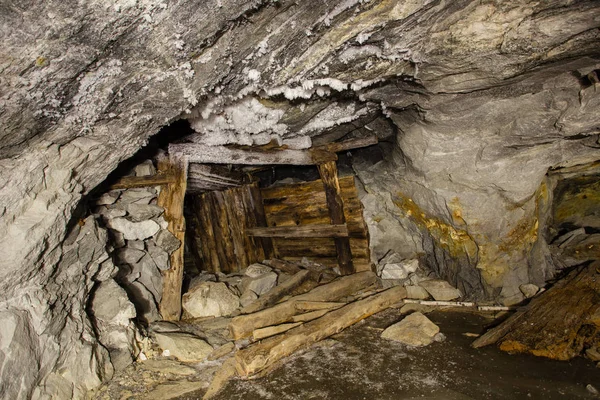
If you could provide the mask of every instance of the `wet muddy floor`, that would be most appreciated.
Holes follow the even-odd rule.
[[[426,315],[439,326],[447,340],[422,348],[412,348],[380,338],[381,330],[403,318],[397,309],[389,309],[292,358],[265,378],[247,381],[232,380],[215,399],[324,399],[347,400],[370,399],[438,399],[442,400],[475,399],[591,399],[600,398],[585,388],[589,383],[600,389],[600,370],[591,362],[581,358],[568,362],[553,361],[532,356],[506,354],[493,347],[475,350],[469,346],[474,339],[464,334],[481,333],[490,320],[480,315],[461,312],[435,311]],[[201,393],[180,397],[181,400],[200,398]]]

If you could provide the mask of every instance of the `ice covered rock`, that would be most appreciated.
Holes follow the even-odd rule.
[[[439,332],[439,327],[429,320],[426,316],[419,312],[414,312],[399,322],[389,327],[383,331],[381,337],[383,338],[400,342],[404,344],[417,347],[424,346],[431,344],[436,336]]]
[[[239,307],[239,298],[228,289],[226,284],[221,282],[201,282],[191,288],[188,292],[184,294],[182,302],[183,309],[192,316],[196,318],[213,316],[216,317],[229,315]]]

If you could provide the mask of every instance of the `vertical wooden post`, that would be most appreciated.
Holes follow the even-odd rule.
[[[257,182],[254,183],[248,186],[250,193],[253,206],[253,211],[255,215],[256,219],[256,227],[267,227],[267,222],[263,204],[262,196],[261,192]],[[271,238],[259,238],[262,244],[266,259],[271,259],[277,257],[277,253]]]
[[[317,166],[324,186],[331,224],[338,225],[345,224],[344,207],[338,177],[337,167],[335,161],[329,161]],[[334,238],[337,255],[338,263],[342,274],[346,275],[354,273],[354,269],[350,245],[350,241],[348,237]]]
[[[174,182],[162,187],[161,191],[158,197],[158,205],[164,208],[164,217],[168,224],[168,230],[181,241],[181,246],[170,255],[170,269],[162,272],[163,278],[163,289],[162,298],[159,307],[160,312],[164,320],[179,320],[181,315],[182,286],[184,266],[184,247],[186,225],[183,211],[184,209],[184,200],[186,191],[188,162],[184,159],[170,161],[166,159],[159,161],[158,166],[159,172],[165,172],[170,171],[176,178]]]

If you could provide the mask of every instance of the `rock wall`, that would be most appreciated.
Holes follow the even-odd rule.
[[[381,116],[393,121],[398,131],[397,146],[390,159],[371,171],[389,185],[365,180],[367,189],[406,233],[396,234],[398,245],[404,238],[415,252],[424,251],[440,272],[459,277],[482,293],[511,298],[518,282],[543,280],[544,273],[529,255],[535,232],[536,200],[547,167],[584,162],[597,157],[598,113],[597,81],[587,75],[600,68],[598,3],[579,1],[532,2],[428,1],[399,2],[390,0],[314,2],[230,0],[166,2],[162,0],[63,2],[6,0],[0,7],[0,34],[2,38],[0,93],[0,281],[2,395],[11,398],[41,397],[50,392],[58,398],[81,397],[81,391],[111,374],[106,350],[99,346],[86,314],[94,273],[105,254],[105,232],[82,237],[81,260],[68,259],[68,234],[78,223],[77,205],[123,160],[134,154],[158,129],[183,115],[203,120],[193,125],[204,132],[221,132],[236,122],[210,117],[224,110],[237,103],[244,104],[266,128],[250,134],[277,133],[285,138],[338,138],[350,132],[375,127]],[[252,96],[285,113],[268,111],[247,99]],[[447,241],[458,234],[459,247]],[[90,258],[88,249],[103,249]],[[420,209],[418,220],[407,215]]]

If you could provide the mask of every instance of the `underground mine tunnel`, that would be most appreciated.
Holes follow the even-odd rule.
[[[0,5],[2,45],[0,95],[0,397],[4,399],[270,399],[410,399],[598,398],[600,381],[600,5],[592,0],[547,2],[350,0],[321,2],[212,0],[72,2],[7,0]]]

